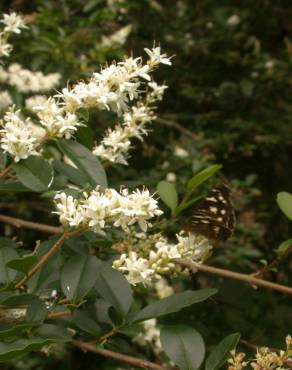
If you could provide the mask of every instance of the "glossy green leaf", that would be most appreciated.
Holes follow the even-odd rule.
[[[112,305],[120,314],[125,316],[128,312],[131,306],[133,300],[132,291],[130,285],[122,273],[113,269],[108,264],[104,264],[99,271],[98,278],[96,282],[95,287],[99,294],[106,300],[112,304]]]
[[[17,274],[18,273],[14,270],[8,267],[7,265],[10,261],[15,259],[18,258],[18,254],[16,250],[16,246],[15,242],[12,241],[1,237],[0,240],[0,283],[3,284],[8,284],[13,281]]]
[[[10,261],[5,265],[10,268],[24,273],[25,275],[37,261],[37,256],[34,254],[29,254],[16,259],[14,259]]]
[[[281,192],[277,194],[277,202],[279,207],[286,216],[291,220],[292,220],[292,194],[291,194],[287,192]]]
[[[71,322],[77,327],[85,332],[90,334],[95,337],[99,337],[100,335],[101,330],[99,324],[89,316],[89,314],[80,310],[77,310],[74,314],[74,315]]]
[[[16,335],[21,333],[32,328],[34,324],[27,322],[25,323],[15,323],[11,324],[1,323],[0,326],[0,339],[7,339],[8,337]]]
[[[139,313],[132,318],[131,322],[143,321],[150,318],[154,318],[166,315],[172,313],[177,312],[184,308],[203,301],[207,299],[217,293],[217,289],[201,289],[203,290],[192,291],[188,290],[184,292],[175,294],[166,298],[162,299],[151,304],[142,309]]]
[[[12,294],[9,292],[4,292],[0,293],[0,303],[4,305],[11,306],[29,305],[32,301],[36,299],[36,296],[32,294],[28,293],[18,294]]]
[[[68,140],[59,140],[58,144],[62,152],[70,158],[70,159],[76,166],[84,175],[87,181],[93,186],[99,185],[103,188],[107,188],[107,183],[106,174],[104,169],[97,157],[93,155],[91,151],[84,146],[76,142]]]
[[[64,176],[70,181],[75,184],[81,186],[85,186],[87,182],[87,178],[82,172],[75,168],[63,162],[56,160],[53,163],[53,165],[56,170],[57,171]]]
[[[200,334],[194,329],[188,326],[182,325],[174,325],[170,326],[164,326],[161,331],[161,341],[162,347],[165,352],[172,361],[182,370],[194,370],[198,369],[203,361],[205,354],[205,345],[203,340]]]
[[[225,364],[228,359],[230,355],[230,351],[234,349],[237,345],[239,341],[240,337],[240,333],[236,333],[229,335],[219,342],[219,343],[211,352],[205,363],[205,370],[217,370],[219,369]]]
[[[286,253],[286,252],[292,245],[292,239],[289,239],[284,241],[277,247],[279,248],[274,249],[274,252],[279,256],[281,256]]]
[[[47,315],[47,309],[45,304],[46,303],[37,298],[33,300],[28,306],[26,314],[26,321],[31,322],[43,322]]]
[[[7,181],[5,182],[0,182],[0,194],[12,193],[16,193],[31,192],[31,189],[30,189],[22,184],[21,182],[17,181]]]
[[[179,214],[186,209],[196,203],[196,202],[204,197],[204,195],[200,195],[186,202],[184,202],[177,206],[175,210],[175,214],[177,215]]]
[[[69,259],[65,264],[62,269],[61,274],[61,286],[64,293],[69,300],[78,301],[82,299],[89,291],[94,285],[98,277],[98,272],[100,265],[100,261],[94,256],[83,256],[75,256]]]
[[[36,332],[37,335],[43,338],[48,338],[53,339],[57,341],[69,341],[71,340],[71,336],[66,328],[62,326],[53,324],[44,324],[38,328]]]
[[[177,192],[175,186],[171,183],[166,181],[162,181],[158,183],[157,187],[157,191],[159,196],[164,203],[165,203],[173,212],[177,206],[178,202],[178,197]]]
[[[215,164],[201,171],[197,174],[192,177],[188,182],[187,186],[189,191],[196,189],[199,185],[203,183],[209,178],[215,174],[216,172],[222,168],[222,165]]]
[[[47,191],[52,183],[53,179],[53,171],[51,166],[49,162],[44,159],[40,156],[30,156],[30,157],[19,162],[14,164],[13,168],[16,173],[18,179],[23,185],[32,190],[38,192],[42,192]]]

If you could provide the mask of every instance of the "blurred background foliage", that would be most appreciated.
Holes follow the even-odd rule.
[[[59,88],[85,78],[108,62],[122,58],[126,54],[142,55],[144,47],[151,47],[154,41],[161,44],[163,51],[174,56],[172,69],[163,68],[158,79],[170,86],[157,112],[158,118],[144,143],[136,142],[127,168],[116,167],[109,171],[110,185],[145,185],[155,190],[157,182],[164,179],[174,181],[180,194],[185,193],[187,180],[196,172],[214,163],[223,163],[221,179],[228,182],[233,191],[233,200],[237,214],[237,226],[233,237],[225,243],[218,245],[209,263],[250,274],[261,267],[261,260],[271,261],[275,256],[274,250],[284,240],[291,237],[291,226],[278,209],[275,198],[278,191],[291,191],[292,185],[292,4],[287,0],[236,1],[194,0],[85,0],[19,0],[9,1],[1,0],[1,12],[16,11],[25,15],[30,27],[15,39],[11,62],[15,61],[32,70],[40,70],[45,73],[58,72],[63,76]],[[283,347],[284,336],[292,329],[291,299],[280,294],[199,274],[184,284],[195,287],[220,286],[220,293],[215,302],[197,306],[182,314],[181,321],[196,326],[209,344],[218,342],[224,335],[237,331],[242,332],[242,337],[253,343]],[[54,359],[39,355],[30,355],[3,368],[7,369],[49,369],[57,365],[64,369],[97,368],[97,358],[77,352]],[[5,199],[6,213],[16,217],[39,220],[45,223],[56,223],[55,216],[48,216],[49,201],[32,195],[30,204],[26,205],[25,195]],[[89,147],[93,145],[94,138],[101,136],[111,119],[104,112],[92,114],[90,129],[81,129],[78,135],[80,141]],[[287,260],[282,263],[278,272],[269,273],[266,277],[287,285],[292,283],[292,261]],[[19,238],[27,242],[44,236],[31,231],[18,231]],[[190,211],[181,215],[180,224],[189,223]],[[116,34],[123,28],[125,34]]]

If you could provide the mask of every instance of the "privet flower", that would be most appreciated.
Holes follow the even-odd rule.
[[[157,200],[154,199],[147,189],[140,190],[136,190],[131,193],[126,189],[122,189],[120,193],[113,189],[107,189],[101,192],[98,186],[97,188],[88,194],[85,192],[80,200],[74,199],[64,193],[58,194],[55,198],[57,213],[60,217],[60,221],[66,228],[71,227],[77,227],[86,226],[97,232],[99,232],[111,225],[117,227],[121,227],[124,231],[128,231],[131,225],[138,224],[142,230],[146,231],[151,224],[148,220],[163,213],[158,207]]]
[[[60,73],[53,73],[46,75],[39,71],[33,72],[29,70],[25,69],[18,63],[12,63],[6,70],[2,67],[0,67],[0,81],[9,85],[17,88],[17,90],[23,93],[29,93],[46,92],[51,90],[58,85],[61,77]]]
[[[0,92],[0,109],[4,109],[13,104],[13,102],[11,96],[8,91],[4,91]]]
[[[160,330],[157,326],[157,320],[155,319],[150,319],[143,322],[142,323],[143,329],[143,333],[139,333],[136,337],[133,338],[133,342],[137,343],[139,345],[144,347],[146,344],[150,344],[154,351],[154,352],[158,354],[162,352],[162,347],[160,339]]]
[[[201,264],[210,254],[212,247],[207,239],[201,235],[187,234],[183,232],[177,235],[177,244],[170,243],[161,234],[145,235],[136,235],[136,239],[132,237],[129,243],[131,251],[128,256],[125,252],[118,259],[113,262],[113,267],[118,270],[124,273],[130,284],[135,285],[138,283],[145,285],[149,285],[160,279],[163,275],[170,274],[175,276],[179,274],[186,274],[188,270],[183,268],[175,263],[172,259],[182,259],[194,261]]]
[[[15,162],[17,162],[21,159],[25,159],[31,155],[38,155],[39,153],[38,148],[45,136],[45,132],[42,128],[35,125],[31,122],[28,117],[25,121],[20,115],[20,111],[14,111],[14,108],[11,108],[5,115],[3,119],[0,123],[2,127],[0,131],[0,144],[3,151],[9,153],[13,157]]]
[[[174,294],[174,289],[170,286],[165,278],[162,278],[160,279],[154,283],[154,287],[157,294],[160,299],[161,299],[165,298]]]
[[[5,14],[3,15],[3,19],[0,20],[0,22],[4,24],[4,27],[2,31],[0,31],[0,57],[4,56],[8,57],[13,49],[12,44],[8,43],[8,39],[10,34],[13,33],[19,34],[23,28],[27,28],[24,21],[22,17],[19,16],[14,12],[10,14]]]

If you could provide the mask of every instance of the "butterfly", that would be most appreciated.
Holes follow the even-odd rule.
[[[210,239],[226,241],[232,234],[235,226],[235,213],[230,198],[231,189],[226,185],[221,183],[221,185],[212,189],[199,205],[193,214],[192,221],[192,230]]]

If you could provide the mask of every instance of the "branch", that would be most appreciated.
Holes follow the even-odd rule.
[[[212,274],[228,278],[247,282],[253,285],[266,287],[267,288],[285,293],[292,295],[292,288],[287,286],[278,284],[254,277],[251,275],[235,272],[206,265],[198,264],[194,262],[180,259],[173,259],[173,261],[184,267],[189,268],[192,272],[201,271]]]
[[[84,229],[80,229],[75,231],[69,232],[64,232],[48,252],[42,256],[42,257],[38,262],[27,274],[27,275],[16,284],[15,288],[18,289],[26,283],[30,278],[32,276],[46,263],[49,259],[62,245],[66,240],[76,235],[77,235],[86,230],[85,227]]]
[[[52,226],[44,224],[32,222],[8,216],[2,215],[0,215],[0,222],[2,222],[10,224],[18,228],[22,228],[20,227],[36,230],[47,232],[53,234],[61,233],[64,230],[60,227]]]
[[[54,319],[62,317],[67,317],[72,316],[72,312],[70,310],[66,310],[64,311],[52,312],[47,315],[47,319]]]
[[[167,126],[172,127],[179,131],[183,134],[192,138],[195,140],[197,139],[197,135],[193,132],[177,123],[177,122],[162,118],[156,118],[156,121],[161,124]]]
[[[6,178],[4,177],[8,174],[12,167],[13,163],[11,163],[8,167],[4,168],[0,173],[0,178]]]
[[[97,347],[94,345],[78,340],[73,340],[72,339],[71,344],[80,349],[86,352],[89,351],[100,355],[106,357],[135,366],[145,369],[162,370],[168,370],[168,369],[160,365],[150,362],[146,360],[126,355],[118,353],[108,350]]]

